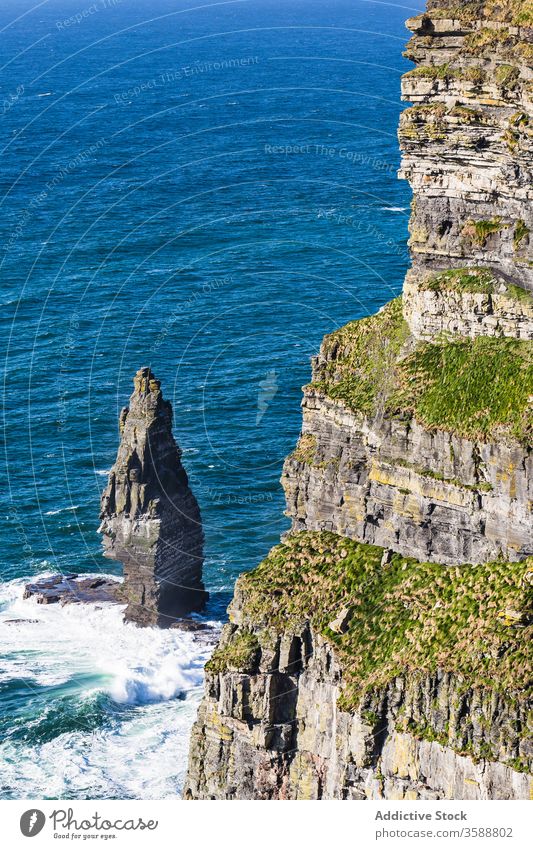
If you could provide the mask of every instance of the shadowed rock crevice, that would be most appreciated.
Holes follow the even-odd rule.
[[[109,474],[108,484],[102,495],[100,525],[105,555],[121,562],[124,567],[123,598],[127,603],[124,619],[142,625],[171,626],[176,618],[203,608],[208,597],[202,581],[203,549],[203,534],[199,506],[189,486],[187,475],[181,461],[181,452],[172,435],[172,406],[162,395],[160,383],[149,368],[142,368],[135,375],[133,393],[128,407],[122,410],[119,418],[120,444],[115,463]]]

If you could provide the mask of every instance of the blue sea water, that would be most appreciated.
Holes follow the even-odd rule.
[[[142,364],[152,366],[174,406],[176,435],[202,511],[206,538],[205,580],[212,596],[206,618],[220,626],[237,574],[256,565],[288,526],[279,479],[282,463],[299,435],[301,390],[324,333],[373,311],[399,293],[407,265],[408,186],[397,178],[399,156],[396,131],[400,110],[399,79],[410,64],[402,57],[405,18],[419,11],[422,3],[363,0],[232,0],[210,3],[176,0],[4,0],[0,11],[2,112],[0,117],[1,345],[4,370],[3,393],[0,626],[0,797],[159,798],[177,796],[184,778],[189,730],[201,695],[202,667],[213,645],[191,634],[141,630],[123,624],[117,608],[42,607],[21,599],[26,578],[58,571],[121,573],[101,555],[97,526],[100,494],[117,449],[117,416],[132,390],[131,377]]]

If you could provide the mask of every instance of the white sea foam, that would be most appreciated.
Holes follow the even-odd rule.
[[[93,733],[80,732],[64,733],[44,743],[32,745],[19,745],[8,740],[0,749],[2,760],[2,784],[5,789],[23,787],[24,798],[63,798],[67,795],[71,798],[127,798],[146,799],[177,798],[181,793],[186,769],[189,738],[202,691],[196,690],[183,702],[166,702],[137,709],[130,718],[112,729],[98,730]]]
[[[398,212],[403,212],[408,211],[409,207],[386,206],[380,208],[381,211]]]
[[[67,732],[43,743],[21,744],[8,739],[0,748],[3,786],[24,786],[26,794],[36,797],[83,793],[89,788],[92,797],[158,798],[178,795],[185,769],[188,737],[202,691],[203,667],[211,652],[218,632],[218,623],[213,623],[214,630],[193,633],[172,629],[139,628],[122,622],[123,606],[108,603],[59,605],[38,605],[34,599],[23,600],[22,595],[27,578],[4,583],[0,588],[0,638],[3,649],[3,667],[0,680],[23,679],[33,695],[43,699],[43,711],[55,696],[37,688],[72,683],[74,695],[82,703],[99,692],[106,694],[120,708],[129,708],[123,720],[106,723],[95,730]],[[24,620],[9,624],[6,620]]]
[[[46,511],[45,515],[55,515],[59,514],[63,512],[74,511],[78,509],[79,509],[80,505],[72,505],[66,507],[48,511]]]
[[[0,592],[0,640],[7,657],[7,667],[3,671],[3,677],[10,677],[9,664],[15,663],[18,675],[42,684],[60,683],[79,673],[102,676],[106,683],[103,687],[117,702],[135,704],[171,699],[190,688],[200,685],[203,677],[203,664],[209,655],[210,647],[202,632],[193,633],[172,629],[139,628],[122,620],[123,606],[110,603],[54,605],[39,605],[34,598],[23,600],[22,594],[27,578],[5,583]],[[31,656],[26,666],[23,659],[29,651]],[[6,625],[6,620],[22,620]]]

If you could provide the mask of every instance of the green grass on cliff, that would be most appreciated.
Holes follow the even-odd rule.
[[[257,636],[251,632],[245,630],[238,633],[228,645],[222,648],[217,648],[206,665],[207,671],[215,674],[227,671],[236,671],[248,673],[254,670],[259,651],[259,642]]]
[[[273,548],[265,560],[253,571],[239,578],[245,623],[256,628],[264,623],[282,633],[308,621],[335,646],[343,671],[345,687],[341,700],[343,709],[356,709],[364,692],[385,685],[395,677],[411,671],[434,671],[439,667],[462,676],[465,686],[485,685],[498,690],[525,690],[531,687],[532,671],[530,640],[533,635],[531,597],[533,558],[521,563],[498,562],[477,566],[453,567],[421,562],[396,554],[382,567],[383,548],[358,543],[328,532],[300,532]],[[351,614],[345,633],[335,633],[330,626],[342,609]]]
[[[510,225],[502,223],[501,218],[496,216],[494,219],[487,220],[467,221],[463,229],[463,235],[467,236],[479,247],[484,247],[489,237],[494,234],[498,233]]]
[[[441,0],[432,4],[435,8],[431,10],[431,18],[451,18],[461,20],[465,22],[474,22],[480,19],[484,19],[513,24],[519,26],[533,26],[533,0],[465,0],[461,3],[455,3],[448,0]]]
[[[469,293],[486,294],[492,294],[497,284],[497,280],[490,269],[480,268],[460,268],[437,273],[425,279],[421,284],[421,288],[437,292],[444,291],[453,291]]]
[[[443,65],[419,66],[407,72],[404,76],[404,78],[428,78],[436,80],[447,80],[454,77],[454,72],[447,63]]]
[[[482,84],[486,79],[486,73],[483,69],[475,67],[468,67],[454,68],[448,63],[443,65],[421,65],[405,73],[403,79],[421,78],[444,81],[448,82],[452,80],[472,82],[477,85]]]
[[[371,416],[376,414],[384,405],[396,383],[396,365],[404,344],[409,336],[409,328],[403,318],[401,297],[384,306],[379,313],[350,323],[324,338],[321,350],[326,362],[319,370],[315,386],[325,392],[329,397],[343,401],[352,409]]]
[[[531,439],[533,425],[530,398],[533,393],[533,345],[529,342],[505,338],[476,338],[432,343],[408,344],[409,332],[401,311],[401,299],[396,299],[375,315],[349,324],[325,338],[321,351],[322,364],[317,368],[312,388],[340,401],[350,409],[371,418],[379,416],[414,418],[430,429],[441,429],[468,438],[487,441],[507,435],[522,442]]]
[[[475,339],[460,339],[443,344],[423,344],[401,363],[400,387],[395,397],[401,410],[410,410],[417,419],[431,429],[445,429],[466,437],[484,440],[506,432],[521,442],[529,441],[533,431],[532,408],[529,400],[533,392],[533,345],[512,339],[479,337]]]
[[[464,267],[435,273],[420,280],[420,288],[436,292],[449,291],[463,293],[492,295],[499,292],[509,298],[528,304],[533,304],[533,298],[531,293],[494,275],[491,269],[474,267]],[[519,232],[522,239],[530,232],[526,229],[526,233],[522,227]],[[518,223],[523,226],[523,221]]]

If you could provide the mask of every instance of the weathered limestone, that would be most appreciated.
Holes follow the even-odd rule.
[[[141,625],[171,626],[175,619],[188,612],[201,610],[207,597],[202,581],[203,535],[199,507],[189,486],[187,476],[181,462],[181,453],[172,434],[172,408],[170,402],[164,400],[158,381],[148,367],[137,371],[129,407],[122,410],[119,423],[121,440],[116,461],[110,473],[108,484],[102,495],[101,525],[99,529],[103,536],[104,554],[123,563],[124,569],[123,597],[127,602],[125,619]]]
[[[504,22],[480,19],[460,20],[446,17],[443,9],[452,4],[440,1],[429,5],[437,14],[426,13],[406,22],[414,34],[405,53],[419,67],[403,76],[401,97],[415,104],[401,116],[399,135],[403,155],[401,175],[410,181],[415,196],[410,224],[413,265],[436,267],[473,264],[496,269],[533,291],[532,263],[533,255],[533,156],[532,103],[533,55],[531,28],[510,26]]]
[[[383,418],[369,419],[358,415],[314,390],[312,386],[305,389],[303,405],[303,430],[299,445],[307,445],[307,451],[297,450],[285,460],[282,480],[293,530],[329,530],[345,536],[396,550],[420,559],[452,564],[485,562],[500,557],[510,560],[522,559],[533,552],[530,505],[533,499],[533,457],[528,447],[504,438],[498,443],[471,441],[443,431],[429,431],[417,422]]]
[[[240,620],[238,595],[232,606],[232,624],[227,626],[220,645],[229,642],[239,628],[254,631],[262,647],[253,671],[207,672],[206,693],[193,731],[185,798],[204,799],[528,799],[533,789],[533,777],[509,765],[533,757],[533,747],[515,732],[526,722],[524,705],[487,690],[465,689],[454,675],[440,670],[429,676],[413,675],[395,678],[386,688],[366,696],[359,710],[351,714],[337,707],[343,674],[331,645],[310,628],[282,635],[272,634],[263,624]]]
[[[406,54],[420,66],[403,77],[402,96],[416,104],[402,114],[399,135],[403,155],[401,175],[409,180],[414,194],[410,227],[413,265],[404,283],[403,314],[413,337],[404,344],[406,352],[423,341],[444,342],[463,337],[507,337],[527,341],[533,340],[533,219],[533,180],[532,29],[506,25],[513,17],[503,13],[497,21],[483,18],[484,3],[467,2],[462,20],[447,18],[445,1],[428,3],[431,11],[407,22],[414,33]],[[313,384],[304,390],[302,435],[297,450],[285,461],[283,480],[293,530],[330,530],[357,539],[443,563],[483,562],[501,556],[512,561],[532,553],[531,505],[533,493],[531,448],[502,433],[490,441],[471,441],[442,430],[428,430],[415,420],[365,416],[326,396],[315,388],[339,354],[324,345],[313,364]]]
[[[473,338],[480,336],[497,337],[507,337],[533,341],[533,299],[517,298],[502,278],[493,292],[469,292],[447,289],[429,288],[427,279],[411,270],[405,281],[403,291],[403,308],[404,316],[416,340],[432,340],[439,337],[463,336]]]
[[[501,620],[509,630],[491,656],[502,677],[481,675],[467,684],[459,672],[457,658],[445,668],[425,644],[416,643],[416,616],[404,633],[407,644],[421,646],[422,666],[405,665],[384,684],[367,688],[356,707],[341,707],[354,656],[340,653],[360,598],[342,596],[319,634],[309,608],[300,625],[287,624],[287,600],[273,625],[273,611],[283,590],[265,602],[263,616],[247,607],[243,578],[238,582],[220,647],[223,657],[206,669],[206,691],[192,735],[185,799],[530,799],[533,792],[531,709],[526,680],[516,680],[516,691],[510,692],[502,671],[509,646],[531,627],[532,611],[503,606],[494,625],[496,634]],[[441,346],[481,337],[520,341],[521,357],[528,358],[533,337],[533,228],[533,28],[524,3],[428,0],[428,12],[407,22],[414,35],[405,54],[419,66],[402,79],[402,96],[414,104],[401,118],[399,135],[403,156],[401,175],[409,180],[414,196],[410,226],[413,263],[404,287],[403,312],[407,327],[397,362],[430,343]],[[467,439],[452,428],[426,427],[411,414],[388,412],[386,395],[397,390],[392,371],[378,374],[384,388],[372,415],[363,393],[369,374],[350,355],[348,333],[323,349],[313,364],[313,383],[304,389],[302,433],[298,445],[285,464],[282,478],[293,531],[331,531],[343,537],[384,547],[380,566],[385,570],[393,552],[467,571],[470,564],[499,562],[509,591],[531,585],[531,570],[513,584],[506,570],[532,553],[532,448],[499,423],[484,439]],[[485,662],[487,643],[472,633],[468,618],[465,639]],[[353,378],[353,396],[325,391]],[[462,602],[475,612],[478,592],[469,590]],[[447,638],[452,640],[457,619],[449,608]],[[320,608],[320,590],[311,577],[312,601]],[[385,633],[377,642],[386,655],[390,642]],[[433,627],[432,607],[420,613]],[[329,549],[320,568],[329,575]],[[355,633],[356,648],[369,645]],[[343,374],[335,369],[344,355]],[[365,338],[371,356],[373,339]]]

